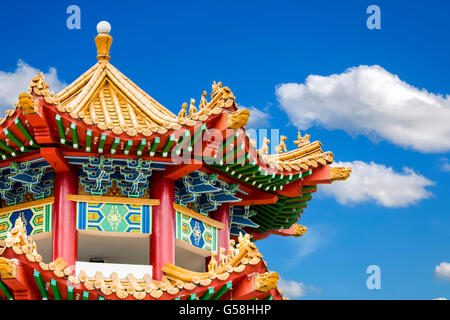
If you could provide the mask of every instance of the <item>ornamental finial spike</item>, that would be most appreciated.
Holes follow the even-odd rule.
[[[97,24],[97,28],[98,34],[95,39],[96,44],[97,48],[97,60],[101,61],[102,60],[110,60],[110,58],[109,53],[112,42],[112,37],[108,34],[111,30],[111,25],[106,21],[102,21]]]

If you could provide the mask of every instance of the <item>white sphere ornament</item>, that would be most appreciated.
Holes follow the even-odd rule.
[[[111,30],[111,26],[109,22],[105,21],[102,21],[97,24],[97,30],[99,34],[109,34],[109,33]]]

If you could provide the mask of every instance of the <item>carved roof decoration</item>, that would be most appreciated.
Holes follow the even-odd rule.
[[[350,175],[352,170],[352,168],[351,167],[331,167],[330,171],[330,175],[331,181],[347,180]]]

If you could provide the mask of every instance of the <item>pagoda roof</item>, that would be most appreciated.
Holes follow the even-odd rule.
[[[222,110],[212,103],[210,103],[198,113],[189,115],[185,117],[178,117],[146,93],[106,60],[101,60],[72,83],[55,96],[58,101],[57,108],[59,112],[69,114],[73,119],[81,120],[88,125],[95,125],[101,130],[110,130],[117,135],[125,133],[132,138],[139,133],[146,137],[155,133],[164,135],[170,130],[180,130],[183,126],[190,127],[195,125],[198,120],[206,120],[209,115],[218,113]]]
[[[13,161],[21,161],[43,157],[54,169],[65,170],[72,157],[140,158],[172,165],[167,171],[170,178],[176,180],[196,170],[211,174],[220,174],[222,180],[230,184],[239,184],[241,190],[246,192],[235,205],[254,205],[257,215],[253,218],[260,226],[259,231],[288,229],[296,222],[311,198],[311,193],[316,191],[316,185],[348,178],[351,168],[330,168],[335,158],[332,152],[323,150],[321,141],[310,141],[308,133],[303,136],[298,132],[295,149],[288,151],[286,145],[287,137],[280,136],[275,154],[270,154],[269,140],[265,137],[259,149],[249,135],[246,126],[250,113],[247,109],[238,109],[233,92],[220,82],[212,86],[211,99],[207,100],[205,91],[197,108],[193,99],[189,108],[187,103],[183,104],[181,111],[177,116],[142,90],[110,63],[109,53],[112,37],[108,34],[100,34],[96,36],[98,62],[72,83],[56,95],[51,92],[41,73],[31,80],[29,91],[21,94],[13,110],[7,111],[5,119],[0,119],[0,167],[7,166]],[[223,135],[213,141],[201,138],[207,129],[216,129]],[[174,154],[188,160],[179,165],[170,155]],[[286,202],[283,197],[292,198],[287,210],[279,206]]]

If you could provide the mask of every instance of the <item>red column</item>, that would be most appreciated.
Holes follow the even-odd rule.
[[[228,253],[230,234],[229,217],[229,203],[225,203],[220,206],[217,209],[213,214],[212,218],[224,224],[225,228],[218,231],[218,244],[216,260],[219,262],[220,254],[220,249],[221,247],[225,248],[227,254]],[[208,271],[208,265],[210,261],[211,257],[205,257],[205,270]]]
[[[218,255],[219,257],[221,247],[225,248],[226,252],[228,252],[230,235],[229,214],[229,205],[228,203],[224,203],[217,209],[213,216],[213,219],[217,220],[225,225],[225,228],[221,230],[218,230]]]
[[[160,280],[163,275],[161,268],[168,262],[174,264],[175,262],[175,220],[173,204],[174,204],[174,181],[165,177],[165,171],[154,171],[152,174],[151,185],[150,189],[151,199],[160,199],[160,205],[152,207],[152,233],[150,237],[150,264],[152,265],[153,275],[153,279]]]
[[[60,256],[69,266],[73,266],[72,270],[74,271],[74,266],[77,259],[77,239],[76,216],[76,202],[67,200],[66,195],[69,194],[78,194],[78,168],[74,166],[70,166],[69,171],[61,172],[55,172],[54,177],[54,199],[53,228],[52,251],[52,255],[53,261]]]

